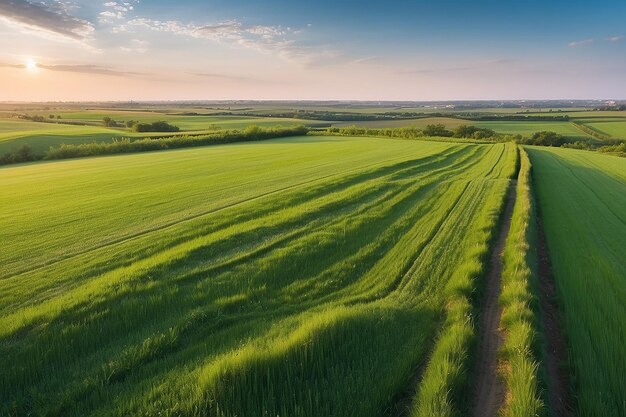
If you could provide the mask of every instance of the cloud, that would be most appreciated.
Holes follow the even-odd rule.
[[[134,7],[132,3],[123,1],[121,2],[113,1],[109,1],[102,4],[107,9],[99,13],[99,18],[100,22],[107,23],[111,23],[116,20],[121,20],[125,18],[128,12],[133,11]]]
[[[56,36],[79,41],[82,41],[88,38],[94,30],[93,25],[86,21],[70,15],[67,11],[68,8],[66,3],[57,2],[52,5],[48,5],[42,2],[36,3],[25,0],[2,0],[0,3],[0,17],[25,29],[35,30],[38,34],[42,32]]]
[[[132,39],[125,45],[120,47],[120,50],[124,52],[129,52],[146,53],[150,44],[149,42],[137,39]]]
[[[612,42],[616,42],[620,41],[625,38],[624,37],[623,35],[618,35],[620,36],[613,36],[606,38],[606,41]]]
[[[22,64],[16,64],[4,63],[0,63],[0,68],[10,68],[21,69],[25,69],[26,67],[26,65]]]
[[[250,77],[232,75],[228,74],[210,73],[192,72],[188,72],[189,75],[191,75],[204,78],[219,79],[237,81],[255,81],[257,80]]]
[[[572,48],[580,47],[582,46],[586,46],[591,44],[595,41],[592,39],[584,39],[586,40],[574,41],[569,43],[568,46]]]
[[[212,24],[201,25],[189,24],[173,20],[165,21],[143,18],[135,18],[112,29],[115,33],[128,32],[134,27],[143,27],[155,31],[172,33],[172,34],[228,43],[257,51],[261,53],[273,54],[289,61],[305,65],[310,65],[316,63],[325,63],[341,56],[337,51],[319,46],[303,44],[296,39],[301,30],[295,30],[289,27],[260,25],[246,26],[237,20],[230,20]]]
[[[113,76],[140,76],[147,75],[144,73],[122,71],[97,65],[84,64],[74,65],[68,64],[52,65],[38,64],[38,68],[39,68],[51,71],[68,72],[76,73],[91,74]]]

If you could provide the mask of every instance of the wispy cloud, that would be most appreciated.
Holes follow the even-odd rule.
[[[569,43],[568,46],[571,48],[573,48],[585,46],[592,44],[594,41],[593,39],[587,39],[583,40],[575,41]]]
[[[241,76],[226,74],[215,73],[193,72],[188,72],[187,74],[203,78],[214,79],[218,79],[236,81],[257,81],[257,79],[251,77]]]
[[[18,64],[2,63],[0,61],[0,68],[9,68],[22,69],[26,68],[26,65],[22,64]]]
[[[292,62],[307,65],[319,62],[326,62],[337,58],[340,54],[333,49],[315,45],[304,44],[296,39],[303,29],[295,30],[289,27],[260,25],[247,26],[236,20],[223,21],[215,24],[197,25],[173,20],[165,21],[143,18],[135,18],[113,28],[113,31],[118,33],[132,31],[133,28],[142,27],[155,31],[166,32],[178,35],[234,44],[263,53],[273,54]]]
[[[67,72],[89,74],[126,77],[129,76],[142,76],[148,74],[136,72],[124,71],[98,65],[82,64],[75,65],[71,64],[47,65],[43,64],[39,64],[38,67],[39,68],[51,71]]]
[[[124,52],[131,53],[144,53],[148,52],[150,44],[149,42],[138,39],[132,39],[124,45],[120,46],[120,50]]]
[[[606,41],[612,42],[616,42],[620,41],[624,39],[624,37],[623,35],[619,35],[617,36],[613,36],[606,38]]]
[[[74,40],[82,41],[88,38],[94,30],[93,25],[89,22],[78,18],[68,14],[69,8],[66,3],[60,2],[56,2],[50,5],[42,2],[33,2],[25,0],[2,0],[0,3],[0,17],[9,22],[17,25],[25,29],[32,30],[36,32]]]
[[[103,4],[105,10],[99,13],[99,18],[100,22],[108,22],[110,23],[116,20],[121,20],[125,18],[128,12],[134,11],[134,6],[131,2],[121,1],[120,2],[114,1],[108,1]]]

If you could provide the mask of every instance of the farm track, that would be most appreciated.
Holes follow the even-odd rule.
[[[505,339],[499,326],[502,309],[499,303],[501,288],[503,265],[503,253],[506,240],[510,230],[512,217],[516,199],[516,180],[512,180],[508,191],[506,204],[497,238],[489,260],[489,269],[486,276],[485,292],[482,311],[480,317],[480,327],[478,347],[476,358],[476,372],[475,395],[473,415],[477,417],[487,417],[496,416],[504,400],[504,385],[498,373],[498,351]]]
[[[567,351],[560,311],[556,301],[556,292],[541,215],[537,215],[537,246],[539,286],[539,298],[541,309],[541,319],[546,346],[545,355],[545,367],[548,377],[548,401],[550,408],[557,417],[568,417],[574,415],[572,403],[569,391],[569,375],[563,364],[567,363]]]

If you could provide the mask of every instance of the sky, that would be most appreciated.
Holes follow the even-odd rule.
[[[224,0],[0,0],[0,101],[199,100],[271,99],[276,100],[394,100],[579,99],[626,99],[626,1],[451,0],[374,1],[370,0],[266,0],[262,1]]]

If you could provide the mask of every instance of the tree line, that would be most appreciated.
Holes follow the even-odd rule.
[[[43,154],[34,154],[29,145],[24,145],[14,152],[8,152],[0,157],[0,164],[7,164],[43,160],[51,160],[115,154],[153,151],[180,148],[252,141],[264,140],[282,137],[307,135],[309,129],[303,126],[289,127],[270,127],[266,128],[253,125],[241,130],[226,130],[199,136],[192,136],[182,135],[156,139],[152,138],[133,139],[129,138],[116,139],[110,142],[95,142],[79,144],[63,144],[57,147],[52,147]]]

